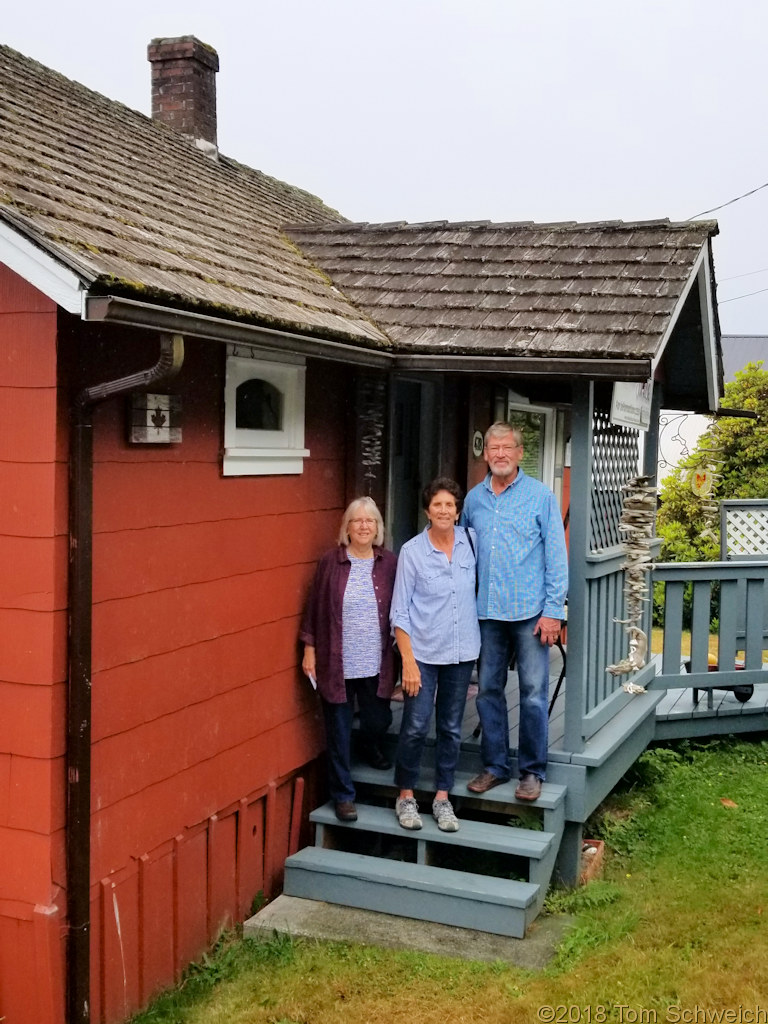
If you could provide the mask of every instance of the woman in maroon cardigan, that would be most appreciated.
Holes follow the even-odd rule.
[[[360,752],[373,768],[384,770],[391,768],[380,744],[391,723],[390,700],[394,686],[393,647],[390,633],[389,616],[396,566],[396,556],[382,547],[384,531],[382,516],[373,500],[364,496],[353,501],[343,515],[337,547],[329,551],[319,560],[300,631],[300,639],[305,645],[302,670],[314,682],[321,697],[326,730],[330,793],[337,817],[343,821],[356,821],[355,792],[350,770],[351,733],[355,699],[360,711]]]

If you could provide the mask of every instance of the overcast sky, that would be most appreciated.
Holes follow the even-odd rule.
[[[152,37],[193,34],[218,50],[219,147],[226,154],[312,192],[355,221],[495,220],[514,221],[686,219],[768,183],[768,133],[766,129],[768,6],[764,0],[388,0],[275,0],[106,3],[102,0],[31,0],[6,6],[1,31],[4,42],[92,88],[147,114],[150,108],[146,47]],[[714,252],[723,332],[768,334],[768,188],[712,214],[721,224]]]

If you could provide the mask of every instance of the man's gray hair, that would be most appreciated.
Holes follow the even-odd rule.
[[[505,421],[495,421],[487,430],[484,436],[484,446],[486,449],[492,437],[500,437],[512,433],[517,445],[523,445],[523,434],[520,428]]]

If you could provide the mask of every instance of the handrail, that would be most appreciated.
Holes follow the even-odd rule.
[[[654,563],[652,580],[670,581],[677,580],[690,581],[707,579],[712,580],[725,580],[751,578],[756,578],[768,572],[768,560],[764,561],[734,562]]]
[[[763,652],[768,649],[768,560],[747,562],[663,563],[654,566],[653,579],[665,584],[663,655],[658,679],[660,684],[669,688],[689,687],[702,688],[723,685],[747,685],[761,680]],[[685,601],[690,601],[690,656],[681,654]],[[716,664],[710,657],[711,630],[713,613],[717,615]],[[719,585],[719,602],[715,613],[713,609],[713,584]]]

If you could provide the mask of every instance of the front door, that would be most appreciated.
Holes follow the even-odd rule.
[[[390,466],[387,511],[387,530],[392,549],[398,553],[403,544],[422,529],[426,522],[421,507],[421,491],[439,472],[442,436],[441,393],[439,382],[407,378],[395,378],[392,385]]]

